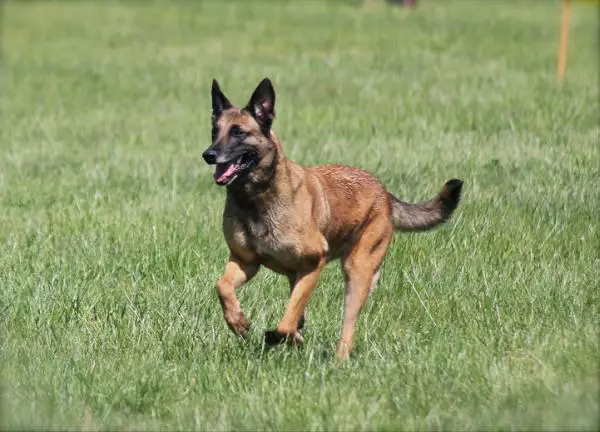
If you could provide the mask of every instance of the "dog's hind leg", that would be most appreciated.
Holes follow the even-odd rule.
[[[230,329],[237,334],[244,337],[249,329],[250,325],[242,310],[239,300],[236,295],[235,290],[251,279],[257,272],[259,268],[258,264],[243,262],[236,257],[232,255],[229,261],[225,266],[225,270],[221,278],[217,282],[216,287],[226,322]]]
[[[393,231],[390,223],[383,219],[373,221],[366,227],[361,237],[342,261],[345,278],[345,291],[343,321],[341,335],[336,352],[338,357],[342,359],[348,359],[353,347],[353,335],[359,314],[369,295],[373,290],[377,282],[380,267],[387,250]]]

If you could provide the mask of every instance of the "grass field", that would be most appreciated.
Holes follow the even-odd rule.
[[[550,1],[422,1],[415,11],[339,1],[237,1],[213,2],[3,2],[0,134],[0,334],[2,371],[1,428],[214,430],[597,429],[599,401],[598,117],[597,5],[573,4],[568,76],[560,86],[554,73],[561,3]],[[261,348],[263,331],[274,327],[282,314],[289,289],[285,280],[265,270],[239,293],[254,328],[248,341],[239,341],[227,330],[213,286],[228,255],[220,227],[225,191],[213,184],[212,171],[200,158],[210,139],[210,82],[214,76],[234,102],[242,105],[263,76],[272,77],[278,96],[276,128],[289,157],[307,165],[337,161],[370,169],[400,198],[417,201],[434,195],[449,177],[465,179],[464,199],[452,223],[428,234],[397,234],[385,262],[379,286],[360,316],[353,359],[341,365],[333,355],[340,328],[344,282],[337,264],[329,265],[309,305],[303,350]]]

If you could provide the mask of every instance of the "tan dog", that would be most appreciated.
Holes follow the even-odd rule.
[[[300,331],[304,324],[304,311],[322,270],[327,262],[341,257],[345,279],[344,315],[341,336],[337,346],[337,356],[347,358],[351,351],[354,328],[361,309],[377,281],[380,267],[394,230],[427,230],[447,220],[458,205],[463,182],[455,179],[448,181],[437,197],[422,204],[408,204],[391,195],[369,172],[341,165],[327,165],[305,168],[286,158],[279,140],[271,128],[275,113],[275,93],[270,80],[264,79],[253,93],[247,106],[241,109],[235,108],[221,91],[216,80],[212,84],[212,145],[202,154],[207,164],[216,164],[215,179],[217,184],[227,186],[227,195],[223,218],[223,231],[230,253],[229,261],[216,286],[227,324],[236,334],[244,336],[250,327],[234,290],[254,277],[261,265],[288,277],[291,290],[288,306],[276,329],[265,333],[265,342],[270,345],[285,341],[302,343]]]

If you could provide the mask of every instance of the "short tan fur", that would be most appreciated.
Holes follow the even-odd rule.
[[[463,182],[454,178],[447,182],[437,197],[420,204],[405,203],[390,194],[372,174],[356,168],[333,164],[306,168],[286,158],[280,141],[271,127],[275,116],[275,93],[270,80],[264,79],[257,87],[246,106],[240,109],[231,104],[214,80],[212,87],[212,145],[202,154],[207,163],[216,165],[215,182],[226,187],[227,195],[223,218],[223,233],[230,251],[230,257],[223,274],[216,284],[225,320],[232,331],[241,336],[246,335],[249,325],[235,291],[252,278],[262,265],[287,277],[290,284],[290,295],[287,307],[276,329],[265,333],[265,342],[272,345],[286,341],[299,344],[303,341],[301,331],[304,324],[304,312],[326,262],[341,258],[345,279],[345,292],[342,329],[336,352],[340,358],[347,358],[352,350],[353,333],[360,311],[377,281],[381,265],[395,230],[413,231],[430,229],[449,219],[459,202]]]

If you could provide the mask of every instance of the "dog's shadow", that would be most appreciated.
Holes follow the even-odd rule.
[[[305,362],[330,363],[336,361],[335,351],[332,347],[310,340],[316,337],[308,332],[305,335],[305,343],[298,345],[284,342],[277,344],[269,344],[265,342],[264,333],[259,334],[242,341],[246,346],[244,350],[247,354],[263,362],[275,360],[290,359],[300,360]]]

